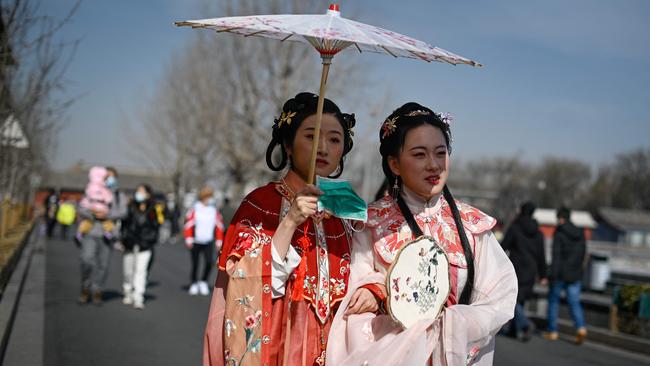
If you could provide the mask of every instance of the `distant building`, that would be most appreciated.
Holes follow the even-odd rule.
[[[540,230],[544,235],[545,239],[552,239],[554,233],[557,226],[557,210],[545,208],[537,208],[534,213],[534,218],[539,222]],[[571,213],[571,220],[576,227],[584,229],[585,238],[589,241],[592,237],[593,230],[597,228],[597,223],[589,212],[584,211],[572,210]]]
[[[641,247],[643,246],[650,247],[650,212],[648,211],[608,208],[602,208],[597,211],[598,226],[594,233],[594,240],[623,243],[633,247]]]

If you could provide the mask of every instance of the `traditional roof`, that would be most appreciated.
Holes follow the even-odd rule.
[[[650,211],[632,210],[606,207],[598,209],[598,214],[599,218],[616,228],[622,230],[628,230],[639,229],[650,230]]]
[[[596,229],[597,223],[589,212],[583,211],[571,210],[571,222],[578,227]],[[533,217],[537,220],[540,225],[555,226],[557,225],[557,212],[555,209],[541,208],[537,208],[534,213]]]

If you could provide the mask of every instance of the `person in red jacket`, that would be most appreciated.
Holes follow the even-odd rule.
[[[215,261],[215,248],[218,256],[222,246],[224,229],[222,216],[214,205],[213,194],[213,190],[209,187],[203,187],[199,193],[199,201],[195,203],[193,207],[188,210],[185,218],[184,231],[185,245],[190,250],[192,266],[191,269],[191,285],[189,289],[189,295],[195,295],[200,294],[206,296],[210,293],[207,281]],[[203,274],[199,282],[197,276],[199,257],[202,255],[204,259],[204,267]]]

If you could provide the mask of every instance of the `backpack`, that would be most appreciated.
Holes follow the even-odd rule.
[[[74,223],[76,216],[76,209],[74,204],[68,202],[64,202],[66,203],[61,204],[58,210],[56,215],[56,219],[60,224],[68,226]]]

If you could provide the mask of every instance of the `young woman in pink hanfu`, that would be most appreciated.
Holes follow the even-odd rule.
[[[451,145],[450,117],[437,114],[416,103],[407,103],[395,111],[385,120],[380,132],[380,150],[384,172],[393,192],[369,206],[368,221],[364,230],[355,234],[351,254],[350,286],[331,327],[326,360],[329,365],[492,365],[496,333],[513,315],[517,292],[517,280],[512,264],[491,232],[495,219],[468,205],[454,200],[446,184],[449,174]],[[385,310],[387,291],[385,284],[387,273],[401,246],[422,235],[432,236],[448,257],[450,290],[441,314],[436,319],[423,319],[406,329],[392,320]]]

